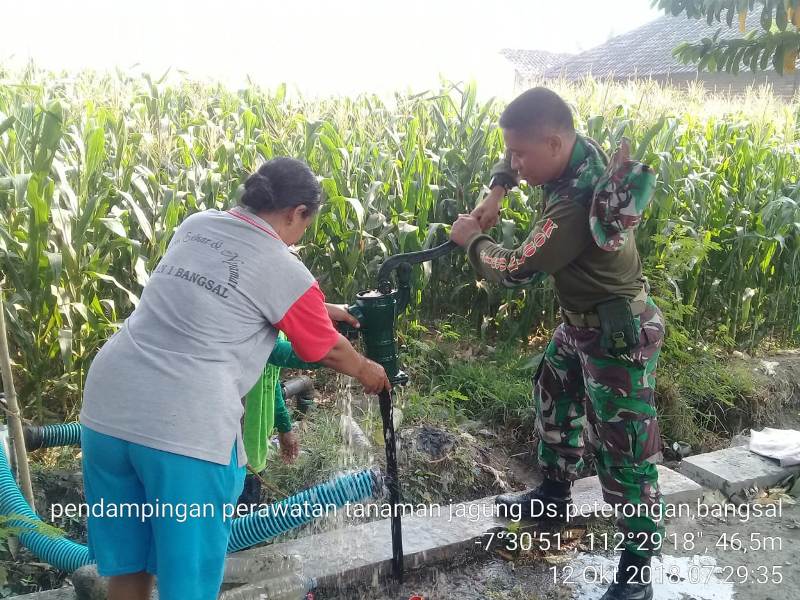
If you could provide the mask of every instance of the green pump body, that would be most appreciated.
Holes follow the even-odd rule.
[[[396,326],[397,318],[406,308],[410,300],[410,281],[412,265],[435,259],[448,254],[457,247],[453,242],[449,241],[441,245],[428,250],[397,255],[384,262],[379,271],[377,289],[358,293],[354,304],[348,307],[348,311],[359,320],[361,327],[356,329],[344,324],[339,325],[340,331],[352,340],[360,334],[363,339],[365,356],[383,366],[391,383],[403,385],[408,382],[408,376],[400,369],[396,335]],[[391,274],[395,270],[397,274],[397,288],[393,289]]]
[[[340,330],[353,340],[360,333],[363,340],[365,356],[383,366],[391,383],[395,385],[402,385],[408,382],[408,376],[400,369],[396,335],[396,325],[397,317],[407,307],[410,296],[410,265],[402,264],[398,266],[398,288],[393,290],[390,279],[380,282],[377,290],[358,292],[355,303],[347,309],[360,322],[360,329],[355,329],[346,325],[340,326]]]
[[[392,385],[401,385],[408,382],[408,376],[400,369],[396,336],[396,324],[398,315],[404,311],[410,301],[410,285],[411,265],[438,257],[450,252],[456,245],[451,241],[430,250],[394,256],[383,263],[379,271],[377,289],[358,293],[354,304],[347,309],[360,323],[359,329],[340,323],[339,327],[341,332],[351,338],[358,337],[359,333],[363,339],[365,353],[368,358],[382,365]],[[398,477],[392,395],[390,390],[384,390],[378,395],[385,443],[387,476],[386,481],[391,505],[396,508],[400,502],[400,481]],[[403,553],[401,516],[395,509],[391,518],[392,560],[394,578],[402,583],[403,567]],[[398,289],[393,289],[391,274],[397,270]]]
[[[395,330],[398,304],[395,293],[376,295],[376,292],[362,292],[357,295],[355,304],[349,307],[349,311],[358,319],[361,325],[360,331],[364,345],[364,352],[367,357],[383,366],[391,383],[396,384],[405,384],[409,377],[399,368],[399,360]]]

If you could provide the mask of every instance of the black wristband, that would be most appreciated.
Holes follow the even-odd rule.
[[[489,186],[491,189],[498,185],[504,187],[507,192],[516,186],[516,181],[510,176],[506,174],[502,173],[498,173],[491,178]]]

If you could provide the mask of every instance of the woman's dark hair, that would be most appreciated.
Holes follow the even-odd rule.
[[[257,212],[271,212],[302,205],[306,205],[311,213],[317,212],[321,202],[321,188],[313,172],[304,162],[288,157],[277,157],[266,162],[253,174],[244,183],[245,190],[239,202]]]
[[[499,121],[501,128],[524,132],[529,132],[537,135],[549,128],[562,132],[571,133],[575,131],[572,113],[568,105],[558,94],[544,87],[535,87],[524,92],[510,103],[502,113]]]

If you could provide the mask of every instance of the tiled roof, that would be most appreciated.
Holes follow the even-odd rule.
[[[544,77],[562,77],[577,79],[590,74],[597,77],[613,76],[618,77],[643,76],[672,73],[686,73],[697,72],[694,64],[682,64],[671,53],[682,42],[698,42],[705,37],[711,37],[721,28],[720,39],[742,36],[738,28],[738,17],[730,29],[724,19],[721,24],[715,21],[709,26],[706,20],[689,19],[684,16],[663,16],[639,28],[611,39],[601,45],[571,57],[559,64],[546,69]],[[760,30],[760,11],[750,11],[747,16],[746,31]]]
[[[546,70],[560,64],[573,55],[562,53],[556,53],[540,50],[504,49],[500,53],[514,65],[515,70],[520,74],[529,76],[541,74]]]

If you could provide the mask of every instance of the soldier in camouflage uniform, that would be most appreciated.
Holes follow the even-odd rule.
[[[605,500],[631,516],[618,518],[618,525],[626,537],[617,578],[606,593],[603,600],[647,600],[653,595],[645,567],[659,548],[663,529],[656,462],[661,458],[661,442],[654,403],[655,372],[664,333],[663,317],[648,293],[632,231],[652,193],[654,174],[645,166],[628,160],[626,143],[610,161],[594,141],[575,132],[570,109],[558,95],[544,88],[533,88],[512,101],[499,119],[507,149],[506,159],[493,168],[489,196],[469,215],[461,215],[452,228],[451,239],[467,249],[469,260],[481,277],[511,286],[551,275],[563,318],[545,352],[535,380],[534,400],[539,438],[538,456],[545,480],[533,491],[497,496],[498,505],[508,508],[517,505],[524,517],[565,519],[571,486],[583,466],[583,433],[588,422],[590,440],[595,444],[597,469]],[[497,222],[499,206],[506,191],[517,184],[520,176],[531,185],[542,185],[545,191],[541,217],[524,243],[517,249],[506,249],[483,233]],[[630,341],[621,353],[600,322],[600,309],[610,301],[621,303],[632,317]]]

